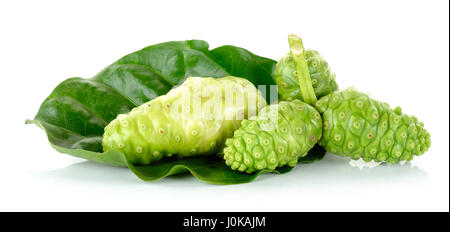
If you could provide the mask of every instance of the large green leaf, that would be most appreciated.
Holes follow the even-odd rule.
[[[181,159],[172,157],[162,160],[147,166],[134,166],[128,163],[128,166],[137,176],[143,180],[148,181],[158,180],[167,176],[183,172],[188,171],[199,180],[213,184],[238,184],[251,182],[254,179],[261,174],[266,172],[262,171],[250,174],[234,171],[229,168],[219,156],[200,156]],[[322,159],[326,152],[323,148],[317,145],[304,157],[299,159],[299,164],[304,164],[313,162]],[[294,168],[289,166],[285,166],[274,171],[278,174],[283,174],[291,171]]]
[[[125,56],[109,66],[90,79],[85,79],[77,77],[68,79],[59,84],[42,104],[34,120],[27,120],[27,123],[33,123],[44,129],[51,145],[59,152],[83,158],[95,162],[118,166],[127,166],[139,177],[144,180],[154,180],[183,171],[189,171],[199,179],[210,183],[221,184],[229,184],[249,182],[259,174],[244,174],[230,170],[219,157],[194,157],[187,159],[166,159],[148,166],[136,166],[129,164],[122,153],[114,150],[103,153],[101,143],[104,127],[119,114],[128,112],[133,108],[168,92],[173,86],[181,84],[188,76],[215,77],[221,77],[229,75],[239,76],[250,80],[255,86],[262,85],[274,85],[271,73],[276,62],[270,59],[257,56],[244,49],[232,46],[224,46],[211,50],[207,49],[209,45],[204,41],[196,40],[167,42],[151,46]]]

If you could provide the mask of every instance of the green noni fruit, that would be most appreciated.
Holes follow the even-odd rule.
[[[366,162],[373,160],[378,162],[385,161],[391,163],[395,163],[405,160],[411,161],[414,155],[420,155],[427,151],[431,142],[429,133],[423,127],[423,123],[418,121],[416,117],[402,114],[400,106],[392,110],[387,103],[380,102],[371,98],[366,94],[357,91],[353,89],[348,89],[332,93],[322,98],[316,103],[316,107],[322,115],[323,119],[323,136],[319,143],[328,151],[342,156],[346,156],[356,159],[362,158]]]
[[[308,85],[312,85],[313,91],[318,99],[338,89],[338,86],[335,80],[335,75],[331,70],[324,58],[317,51],[304,49],[300,38],[294,35],[290,35],[289,40],[292,51],[280,59],[276,66],[274,73],[274,79],[279,88],[278,89],[280,100],[288,100],[299,99],[308,103],[314,103],[314,101],[310,102],[302,95],[309,90],[302,89],[303,85],[306,89]],[[295,50],[299,47],[299,51]],[[305,77],[309,74],[309,78]]]
[[[295,166],[298,162],[298,158],[305,156],[310,149],[315,145],[322,135],[322,120],[318,111],[311,106],[297,99],[289,102],[283,100],[278,104],[274,104],[266,107],[259,112],[258,116],[242,121],[240,128],[234,132],[234,136],[226,140],[226,147],[224,150],[224,157],[227,165],[233,169],[249,173],[264,169],[270,171],[285,165]]]
[[[221,78],[210,78],[190,77],[181,85],[169,91],[166,95],[160,96],[142,105],[135,108],[129,113],[120,115],[112,121],[105,128],[102,144],[105,151],[112,149],[123,152],[131,163],[144,165],[174,154],[180,157],[184,157],[196,155],[207,155],[219,152],[223,147],[225,139],[232,136],[233,132],[240,126],[240,122],[244,119],[257,114],[258,110],[266,105],[265,99],[252,83],[245,79],[229,76]]]

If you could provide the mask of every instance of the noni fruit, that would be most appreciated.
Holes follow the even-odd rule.
[[[319,143],[328,151],[342,156],[346,156],[356,159],[362,158],[366,162],[373,160],[379,162],[385,161],[391,163],[395,163],[405,160],[411,161],[414,155],[420,155],[427,151],[430,146],[430,135],[423,127],[423,123],[418,121],[416,117],[402,114],[400,106],[391,110],[388,104],[373,99],[366,94],[357,91],[353,89],[347,89],[345,90],[332,93],[322,98],[316,103],[316,107],[322,115],[323,119],[323,136]]]
[[[288,100],[299,99],[310,104],[316,101],[309,102],[303,95],[309,91],[313,91],[318,99],[338,89],[338,86],[335,80],[335,74],[330,69],[327,62],[324,59],[317,51],[304,49],[300,38],[294,35],[289,35],[289,41],[292,51],[280,59],[276,66],[274,73],[274,80],[279,87],[278,89],[280,100]],[[312,90],[308,90],[308,85],[312,86]]]
[[[297,99],[293,101],[282,101],[278,104],[269,105],[260,111],[258,116],[242,121],[240,128],[234,132],[234,136],[226,140],[226,147],[224,150],[224,157],[226,164],[234,170],[250,173],[259,170],[267,170],[271,171],[278,167],[286,165],[293,166],[297,164],[299,157],[305,156],[310,149],[318,142],[322,134],[322,120],[318,111],[311,106]]]
[[[190,77],[181,85],[169,91],[166,95],[160,96],[142,105],[135,108],[129,113],[120,115],[108,124],[105,128],[102,144],[105,151],[112,149],[123,152],[131,163],[144,165],[160,159],[166,156],[176,155],[182,157],[197,155],[206,155],[216,153],[223,148],[224,142],[227,137],[231,137],[233,132],[240,126],[240,122],[244,119],[257,114],[258,110],[266,105],[265,99],[252,83],[245,79],[229,76],[221,78],[212,78]]]

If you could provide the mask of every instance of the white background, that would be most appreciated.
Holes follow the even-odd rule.
[[[92,211],[117,211],[356,211],[449,211],[449,2],[444,0],[366,1],[233,1],[77,1],[4,1],[0,3],[1,130],[0,211]],[[329,154],[322,162],[299,166],[285,176],[266,174],[249,184],[230,186],[216,186],[201,182],[190,176],[170,178],[155,182],[142,182],[128,170],[99,165],[58,153],[51,148],[43,131],[36,126],[23,124],[26,118],[33,118],[40,104],[58,83],[72,76],[90,77],[122,56],[146,46],[171,40],[201,39],[209,41],[211,48],[227,44],[243,47],[259,55],[277,60],[288,51],[287,37],[289,33],[300,34],[307,48],[319,50],[336,74],[341,89],[352,86],[394,106],[401,105],[404,113],[417,115],[432,135],[432,147],[426,154],[405,165],[365,165]]]

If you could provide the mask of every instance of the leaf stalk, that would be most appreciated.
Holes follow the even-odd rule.
[[[290,34],[288,38],[290,48],[290,52],[293,58],[296,67],[296,71],[295,76],[297,76],[302,96],[305,103],[312,105],[318,100],[313,89],[308,67],[305,56],[305,51],[302,40],[298,35]]]

